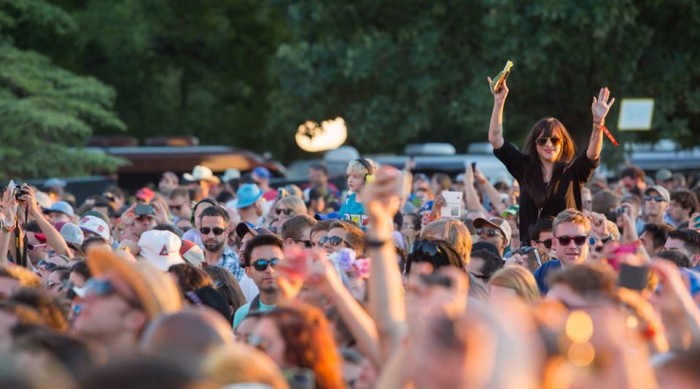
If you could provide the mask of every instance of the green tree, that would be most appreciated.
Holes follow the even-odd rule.
[[[264,126],[267,109],[268,74],[265,70],[270,56],[274,53],[282,27],[276,20],[276,9],[272,5],[254,0],[202,0],[196,1],[164,0],[53,0],[62,5],[75,17],[77,28],[71,39],[47,48],[58,62],[75,71],[89,73],[117,89],[116,110],[137,138],[161,135],[195,135],[204,143],[229,144],[264,150],[267,139],[260,138],[256,129]]]
[[[71,17],[59,8],[42,1],[15,0],[0,2],[0,98],[0,178],[30,178],[54,176],[80,176],[96,171],[108,171],[116,169],[121,161],[98,152],[86,151],[82,147],[94,129],[110,128],[124,129],[124,125],[111,110],[115,96],[113,90],[93,78],[80,76],[56,66],[49,58],[30,50],[22,50],[14,46],[15,35],[19,30],[28,28],[43,29],[58,34],[65,33],[74,27]]]
[[[509,83],[511,90],[505,117],[506,135],[518,144],[540,117],[553,116],[563,121],[583,148],[589,139],[591,122],[590,104],[599,87],[609,86],[617,98],[651,96],[657,100],[654,130],[647,134],[616,134],[617,105],[609,117],[608,126],[621,140],[671,138],[693,146],[693,129],[697,128],[700,92],[690,86],[698,83],[700,52],[695,46],[700,37],[700,5],[694,1],[620,0],[592,1],[564,0],[540,0],[525,2],[512,0],[470,1],[444,0],[396,3],[374,0],[340,3],[328,0],[282,1],[281,5],[286,11],[290,39],[279,47],[270,68],[277,82],[270,94],[271,108],[267,130],[291,138],[298,124],[308,119],[318,120],[338,116],[344,117],[350,130],[350,142],[363,152],[398,151],[408,142],[448,141],[461,150],[471,141],[485,142],[492,101],[484,78],[495,75],[509,58],[516,62]],[[607,143],[604,160],[611,161],[613,151],[621,153]],[[288,156],[299,152],[286,148]]]

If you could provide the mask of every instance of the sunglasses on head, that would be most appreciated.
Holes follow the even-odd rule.
[[[493,229],[479,228],[478,230],[477,228],[477,233],[480,237],[484,235],[491,238],[494,237],[498,236],[502,237],[502,234],[497,230]]]
[[[572,239],[577,246],[582,246],[587,242],[588,238],[587,236],[561,236],[556,238],[558,241],[562,246],[566,246],[570,244]]]
[[[660,202],[664,202],[665,200],[663,196],[658,195],[656,196],[645,196],[644,199],[648,202],[653,200],[654,201],[658,203]]]
[[[303,243],[305,248],[311,248],[315,245],[309,240],[300,240],[294,239],[294,242],[299,243]]]
[[[51,262],[45,261],[47,260],[41,259],[43,260],[39,260],[37,264],[37,267],[42,267],[48,271],[52,271],[56,269],[59,265]]]
[[[547,249],[551,249],[552,245],[552,239],[550,238],[540,241],[541,240],[537,240],[535,241],[539,244],[543,244]]]
[[[418,240],[413,243],[412,253],[418,253],[426,255],[432,256],[437,255],[440,250],[439,246],[435,242],[424,240]]]
[[[536,139],[536,141],[537,145],[542,147],[546,145],[548,140],[552,143],[551,144],[555,146],[559,144],[561,140],[559,137],[553,136],[551,137],[540,137]]]
[[[212,228],[206,227],[201,227],[199,232],[203,235],[207,235],[211,232],[212,232],[217,236],[221,235],[226,231],[224,228],[216,227]]]
[[[279,208],[275,210],[275,213],[278,215],[284,214],[286,216],[292,215],[293,211],[292,209],[283,209]]]
[[[319,242],[321,245],[325,245],[327,243],[334,247],[339,245],[342,243],[344,243],[349,246],[349,245],[342,237],[336,236],[325,236],[321,238]]]
[[[267,270],[269,266],[273,268],[274,269],[276,268],[279,262],[279,258],[273,258],[269,259],[259,259],[255,261],[252,263],[252,267],[257,271],[262,272]]]

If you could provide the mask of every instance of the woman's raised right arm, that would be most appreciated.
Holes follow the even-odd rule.
[[[494,97],[494,102],[489,129],[488,139],[494,149],[499,149],[504,145],[503,128],[503,112],[506,98],[509,91],[505,80],[501,87],[495,92],[491,86],[492,79],[487,78],[491,92]]]

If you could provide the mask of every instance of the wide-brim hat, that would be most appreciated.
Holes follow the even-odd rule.
[[[151,320],[162,314],[177,312],[181,307],[180,293],[178,287],[168,274],[160,271],[146,262],[133,262],[123,258],[111,251],[99,248],[91,249],[86,261],[93,277],[99,277],[109,273],[116,273],[133,291]]]
[[[194,182],[195,181],[205,181],[212,182],[217,184],[220,183],[220,179],[214,175],[211,169],[205,166],[198,165],[194,167],[194,168],[192,173],[184,173],[183,178],[188,181]]]

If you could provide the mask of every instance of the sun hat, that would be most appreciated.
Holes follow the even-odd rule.
[[[195,181],[207,181],[219,184],[220,182],[219,178],[215,176],[210,168],[200,165],[198,165],[193,168],[193,173],[184,173],[183,178],[188,181],[194,182]]]
[[[111,240],[110,239],[110,229],[108,224],[103,220],[95,216],[90,215],[86,215],[81,218],[78,225],[84,231],[90,232],[96,234],[101,237],[107,241]]]
[[[178,287],[169,275],[160,271],[145,261],[137,262],[129,261],[120,257],[116,253],[100,247],[90,251],[86,261],[93,277],[98,277],[108,274],[113,274],[125,282],[134,293],[151,320],[162,314],[177,312],[181,307],[180,293]]]
[[[169,231],[161,230],[150,230],[141,234],[138,244],[140,249],[139,256],[158,269],[162,271],[167,271],[172,265],[185,263],[180,254],[180,249],[182,244],[180,238],[175,234]]]
[[[238,201],[236,205],[238,209],[246,208],[252,205],[259,199],[263,196],[263,191],[255,184],[242,184],[237,191],[237,197]]]

